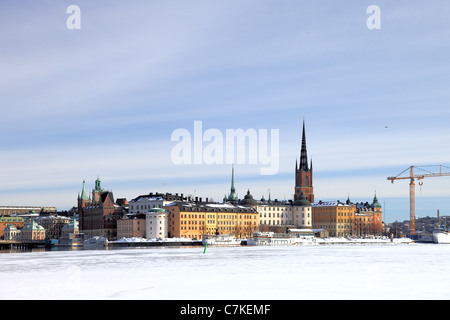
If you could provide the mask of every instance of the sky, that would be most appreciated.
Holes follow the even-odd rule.
[[[386,177],[396,176],[413,164],[435,173],[438,164],[450,167],[450,107],[450,20],[450,4],[442,1],[398,1],[330,0],[302,1],[239,0],[99,1],[4,0],[0,4],[0,105],[3,120],[0,129],[0,205],[28,205],[57,206],[61,211],[74,207],[84,179],[88,190],[93,189],[95,178],[100,177],[104,189],[113,191],[115,197],[131,199],[150,192],[182,193],[221,201],[230,188],[231,163],[174,163],[172,151],[178,143],[170,138],[179,128],[191,133],[194,145],[194,122],[201,121],[203,132],[212,129],[225,134],[227,129],[256,130],[259,141],[265,141],[259,130],[278,130],[278,167],[275,174],[261,175],[262,159],[257,156],[257,163],[235,163],[235,185],[241,199],[249,188],[255,198],[267,197],[290,200],[294,192],[294,166],[300,155],[302,124],[305,120],[308,155],[313,162],[315,199],[372,201],[375,192],[385,209],[385,221],[409,220],[409,189],[407,179],[390,183]],[[450,177],[422,179],[423,185],[416,188],[416,216],[450,214]],[[380,29],[370,29],[366,22],[372,19],[371,4],[380,7]],[[68,28],[75,14],[67,10],[71,4],[79,7],[79,29]],[[209,143],[204,141],[200,150],[204,152]]]

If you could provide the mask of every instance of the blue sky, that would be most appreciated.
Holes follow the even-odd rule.
[[[315,199],[350,199],[370,201],[375,191],[388,210],[387,220],[408,219],[408,184],[405,180],[392,184],[385,178],[398,174],[411,165],[449,164],[450,154],[450,89],[450,4],[442,1],[298,1],[237,0],[217,1],[17,1],[7,0],[0,3],[0,104],[3,120],[0,129],[0,205],[54,205],[63,210],[74,206],[83,181],[91,188],[99,174],[104,188],[112,190],[115,196],[131,199],[141,194],[158,191],[189,194],[221,200],[229,190],[231,165],[173,165],[170,155],[175,143],[170,140],[172,132],[179,128],[193,129],[194,120],[202,121],[204,129],[280,129],[280,163],[278,175],[260,176],[259,165],[236,165],[236,188],[241,197],[249,189],[258,198],[270,189],[273,198],[290,198],[293,192],[294,164],[300,153],[302,118],[306,120],[308,155],[313,158]],[[437,209],[449,215],[449,178],[426,179],[418,195],[417,216],[435,215]],[[67,6],[77,4],[81,10],[81,30],[69,30],[66,26]],[[366,25],[368,5],[377,4],[381,10],[381,30],[369,30]]]

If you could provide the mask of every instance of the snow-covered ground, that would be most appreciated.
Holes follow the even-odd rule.
[[[103,250],[84,250],[8,253],[0,254],[0,299],[214,299],[370,299],[450,299],[450,293],[450,245],[418,244],[337,245],[273,247],[208,247],[204,253],[204,247],[175,248],[171,247]]]
[[[191,238],[186,238],[182,237],[178,238],[174,237],[175,238],[165,238],[161,239],[157,238],[150,238],[150,239],[139,237],[134,237],[130,238],[122,238],[118,240],[111,242],[120,243],[131,243],[150,242],[192,242]]]

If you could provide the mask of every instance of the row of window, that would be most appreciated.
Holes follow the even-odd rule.
[[[140,204],[142,205],[130,205],[130,209],[133,213],[134,210],[148,210],[153,208],[157,208],[161,207],[157,204],[149,205]]]
[[[293,224],[292,221],[288,220],[283,221],[277,220],[261,220],[260,223],[262,225],[291,225]],[[308,219],[308,224],[305,224],[305,220],[302,220],[302,224],[300,225],[311,225],[311,223]]]
[[[182,219],[181,224],[196,224],[194,225],[199,224],[204,224],[204,221],[200,220],[199,221],[191,220],[183,220]]]
[[[196,218],[200,219],[204,219],[204,214],[181,214],[181,218],[187,218],[192,219],[190,218],[198,219]]]
[[[286,213],[286,216],[283,216],[283,213],[277,213],[276,217],[274,212],[273,217],[274,218],[288,218],[292,215]],[[272,218],[271,214],[269,211],[268,216],[266,216],[266,213],[262,213],[260,214],[260,218]],[[305,213],[303,211],[302,215],[303,219],[305,217]],[[307,216],[310,217],[310,213],[308,212]],[[298,218],[299,217],[297,213],[296,218]]]

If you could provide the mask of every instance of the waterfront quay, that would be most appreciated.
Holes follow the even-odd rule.
[[[0,249],[8,249],[17,248],[30,249],[38,247],[42,247],[46,245],[44,240],[38,240],[25,242],[21,241],[13,240],[0,240]]]

